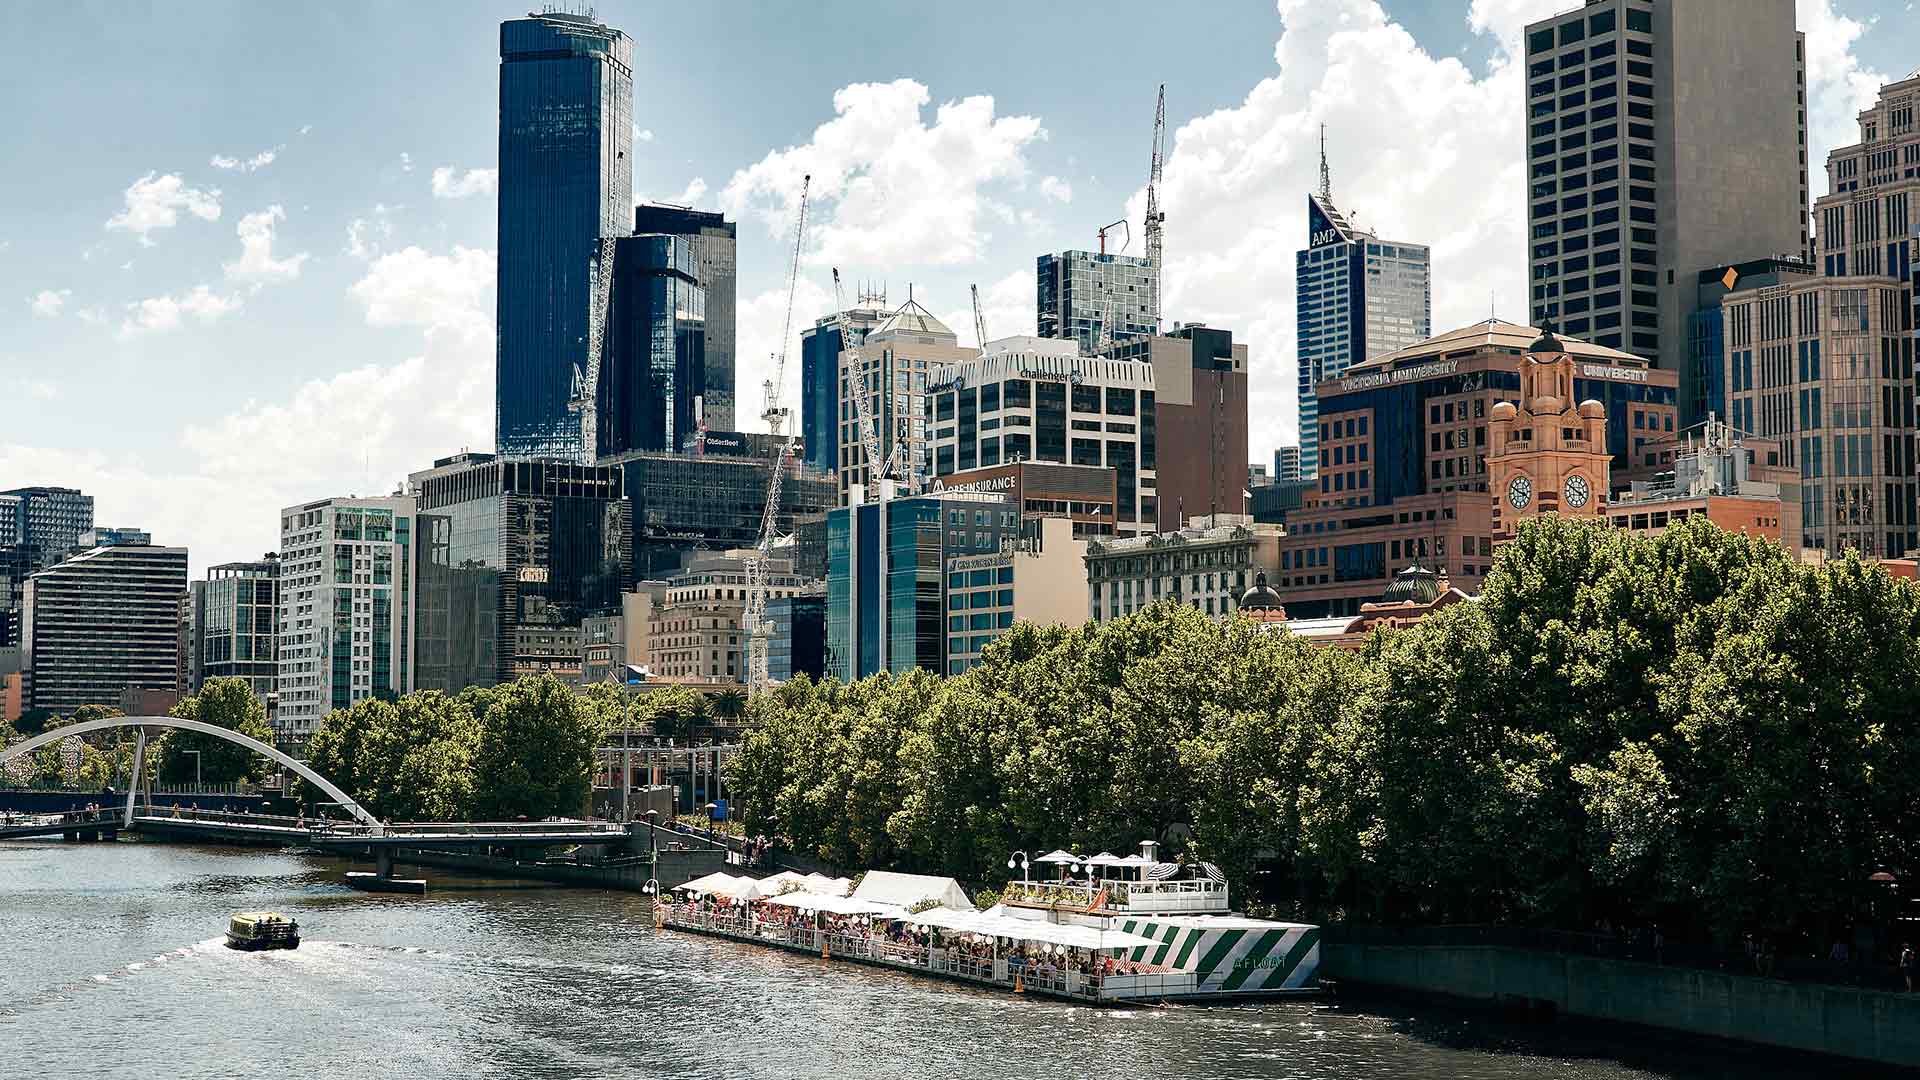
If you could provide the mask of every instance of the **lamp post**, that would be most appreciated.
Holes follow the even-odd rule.
[[[1016,861],[1018,867],[1022,872],[1022,879],[1023,883],[1031,882],[1029,873],[1030,867],[1029,853],[1023,850],[1011,852],[1006,865],[1010,870],[1016,868]]]

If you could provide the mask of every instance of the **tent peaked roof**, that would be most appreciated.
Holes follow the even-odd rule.
[[[852,898],[905,907],[909,907],[924,900],[933,900],[945,906],[958,909],[970,909],[972,904],[964,890],[954,878],[880,871],[868,871],[852,894]]]

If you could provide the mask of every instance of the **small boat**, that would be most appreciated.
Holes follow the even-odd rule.
[[[297,922],[275,912],[240,912],[232,917],[226,936],[228,948],[249,951],[276,949],[297,949],[300,943]]]

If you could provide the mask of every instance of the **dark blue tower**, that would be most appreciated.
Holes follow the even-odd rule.
[[[590,368],[587,353],[592,310],[601,239],[630,235],[632,216],[631,148],[632,46],[624,33],[582,16],[546,13],[501,24],[496,372],[496,441],[502,456],[591,461],[594,449],[584,445],[577,393]]]

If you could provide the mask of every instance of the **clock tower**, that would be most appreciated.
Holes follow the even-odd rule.
[[[1493,531],[1496,542],[1511,539],[1520,522],[1539,513],[1557,513],[1573,517],[1604,518],[1604,502],[1609,488],[1611,458],[1606,449],[1606,407],[1595,399],[1573,404],[1575,363],[1552,332],[1550,322],[1520,361],[1520,403],[1500,402],[1491,409],[1488,424],[1488,485],[1493,501]]]

